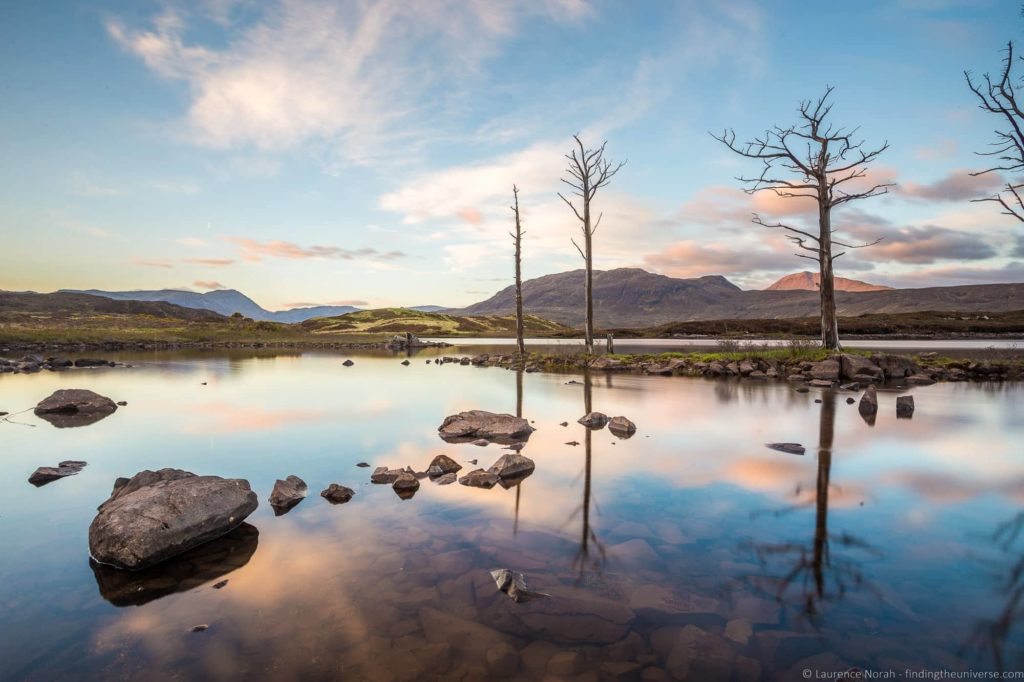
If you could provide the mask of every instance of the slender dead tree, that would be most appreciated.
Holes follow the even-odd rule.
[[[517,346],[521,361],[525,354],[522,284],[521,269],[521,244],[522,238],[525,233],[522,229],[518,200],[518,186],[513,185],[514,204],[510,207],[513,212],[515,221],[515,232],[508,233],[514,240],[515,278],[516,322]]]
[[[574,238],[572,242],[584,260],[585,268],[585,352],[592,354],[594,349],[593,299],[592,292],[593,266],[593,236],[600,223],[602,214],[598,214],[597,219],[592,222],[591,204],[598,190],[608,184],[613,176],[625,165],[625,161],[615,164],[603,158],[607,140],[599,148],[586,149],[578,134],[573,136],[576,146],[570,153],[564,156],[569,162],[566,171],[569,177],[560,180],[572,189],[572,194],[580,198],[582,204],[580,208],[570,199],[561,193],[557,194],[571,209],[580,223],[584,246],[581,248]]]
[[[980,101],[979,108],[1000,118],[1002,127],[994,131],[995,139],[990,145],[991,149],[977,154],[992,158],[992,165],[988,168],[970,174],[976,176],[1003,171],[1013,173],[1024,171],[1024,113],[1014,88],[1024,85],[1024,79],[1014,77],[1012,70],[1014,64],[1013,43],[1008,42],[1001,72],[997,80],[986,73],[976,82],[969,71],[963,72],[968,86]],[[1024,182],[1007,180],[1006,184],[994,195],[973,200],[997,202],[1002,208],[1002,212],[1024,223]]]
[[[858,192],[856,180],[866,177],[868,164],[878,158],[888,147],[887,142],[872,150],[865,150],[863,141],[854,141],[856,130],[848,131],[825,122],[832,108],[829,98],[834,88],[829,86],[816,102],[802,101],[799,108],[800,123],[787,127],[774,126],[747,143],[738,143],[731,129],[713,137],[741,156],[762,161],[762,170],[759,176],[736,178],[747,186],[743,190],[750,195],[760,191],[770,191],[783,198],[804,198],[814,200],[818,209],[818,229],[816,233],[779,222],[767,223],[756,213],[753,218],[754,224],[783,230],[803,253],[795,254],[819,263],[822,346],[828,349],[839,349],[833,268],[833,261],[846,252],[834,253],[833,246],[851,249],[868,247],[879,242],[853,244],[834,239],[831,218],[832,209],[848,202],[885,194],[892,183],[876,184]]]

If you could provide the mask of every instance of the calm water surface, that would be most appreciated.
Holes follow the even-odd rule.
[[[1019,385],[945,384],[913,389],[918,411],[910,421],[895,419],[896,390],[881,392],[878,420],[870,427],[840,392],[795,393],[787,385],[657,377],[595,375],[589,386],[565,383],[574,377],[426,363],[422,354],[405,367],[388,354],[357,355],[352,368],[330,353],[180,353],[121,355],[135,367],[0,376],[0,410],[19,413],[59,388],[89,388],[129,405],[90,427],[58,429],[26,412],[0,422],[0,679],[492,679],[499,671],[523,679],[635,679],[647,667],[694,679],[800,679],[803,668],[1024,670],[1024,636],[1017,620],[1022,608],[1024,552],[1024,393]],[[117,477],[163,467],[248,479],[262,502],[246,526],[190,555],[140,575],[89,567],[86,528]],[[448,445],[435,432],[445,415],[472,408],[515,413],[518,403],[537,429],[523,452],[537,462],[536,472],[515,488],[486,490],[424,482],[414,498],[403,501],[387,486],[374,486],[358,462],[422,470],[437,453],[487,466],[504,452],[498,446]],[[518,570],[549,598],[519,605],[498,593],[487,571],[500,566]],[[302,476],[311,496],[278,518],[265,501],[276,478]],[[574,423],[589,408],[634,419],[639,432],[627,441]],[[25,481],[34,468],[69,459],[89,461],[83,473],[36,489]],[[351,503],[333,507],[317,494],[333,481],[357,490]],[[798,457],[765,448],[768,441],[800,441],[808,452]]]

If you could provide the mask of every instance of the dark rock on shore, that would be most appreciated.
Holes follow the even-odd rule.
[[[226,534],[240,525],[258,506],[258,499],[246,480],[197,475],[181,470],[164,469],[157,471],[144,471],[129,479],[118,479],[110,498],[101,505],[89,529],[89,546],[92,557],[98,562],[129,570],[138,570],[155,565]]]
[[[298,504],[306,497],[308,490],[307,484],[300,478],[290,474],[285,480],[277,479],[268,500],[276,515],[283,515]]]
[[[907,395],[905,396],[898,396],[896,402],[896,410],[898,418],[910,418],[914,415],[915,405],[913,395]]]
[[[118,407],[111,399],[89,390],[81,389],[60,389],[36,405],[34,413],[54,426],[60,428],[85,426],[100,421],[116,411]]]
[[[40,487],[56,480],[79,473],[88,463],[84,461],[71,461],[61,461],[57,467],[39,467],[29,477],[28,482],[37,487]]]
[[[608,425],[609,430],[616,436],[623,439],[627,439],[631,437],[635,434],[637,429],[635,424],[630,420],[623,416],[615,416],[610,419]]]
[[[609,421],[609,417],[601,412],[593,411],[576,420],[581,424],[588,428],[598,430],[604,428]]]
[[[323,498],[333,504],[341,504],[349,501],[354,495],[354,491],[348,487],[333,483],[320,493]]]
[[[228,533],[155,566],[136,571],[127,571],[101,564],[90,558],[89,562],[101,596],[116,607],[139,606],[171,594],[183,592],[202,586],[246,565],[257,549],[259,536],[257,528],[247,523],[242,523]],[[226,584],[225,580],[212,585],[218,589]]]
[[[527,440],[534,429],[526,419],[508,414],[500,414],[479,410],[470,410],[446,417],[438,430],[441,438],[449,442],[471,442],[479,439],[506,444]]]
[[[74,367],[90,367],[109,366],[114,367],[116,363],[105,359],[85,358],[80,358],[74,361]]]

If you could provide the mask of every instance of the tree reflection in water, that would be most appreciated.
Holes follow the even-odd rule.
[[[577,576],[577,581],[583,581],[588,569],[600,573],[606,560],[606,551],[591,525],[590,515],[592,503],[592,429],[584,428],[584,449],[585,455],[583,497],[581,505],[570,515],[569,523],[580,513],[582,516],[582,528],[580,544],[573,561],[573,569]],[[589,414],[592,410],[592,378],[589,368],[584,373],[584,414]]]
[[[766,568],[776,560],[796,561],[780,578],[774,598],[782,604],[790,603],[816,627],[824,605],[830,600],[841,600],[848,591],[864,588],[871,589],[856,558],[833,553],[833,547],[878,557],[881,553],[866,542],[847,533],[835,534],[828,531],[829,496],[836,409],[836,393],[830,390],[823,392],[819,422],[819,443],[815,494],[812,500],[774,512],[777,517],[813,503],[815,510],[815,528],[810,547],[802,543],[754,544],[753,548],[762,566]]]
[[[1011,636],[1015,631],[1018,621],[1024,613],[1024,509],[1013,517],[999,524],[991,537],[993,543],[999,555],[989,563],[996,590],[1000,594],[1005,595],[1005,604],[994,618],[979,621],[964,649],[973,649],[978,656],[983,656],[985,652],[991,654],[993,663],[1000,673],[1006,669],[1006,644],[1015,642]],[[1020,669],[1024,664],[1024,651],[1019,660],[1010,669]]]

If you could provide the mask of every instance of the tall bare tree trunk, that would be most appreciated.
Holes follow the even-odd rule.
[[[518,199],[518,188],[514,184],[513,188],[514,196],[514,204],[512,208],[515,219],[515,232],[513,236],[515,248],[515,287],[517,348],[521,361],[525,355],[523,307],[521,261],[521,249],[522,233]]]
[[[585,242],[585,349],[588,354],[594,354],[593,306],[592,285],[593,273],[592,234],[590,230],[590,223],[589,200],[584,205],[585,224],[587,228]]]
[[[819,263],[819,278],[822,348],[836,350],[840,348],[836,310],[832,249],[831,208],[827,196],[823,196],[819,204],[819,237],[818,241],[819,251],[818,259]]]

